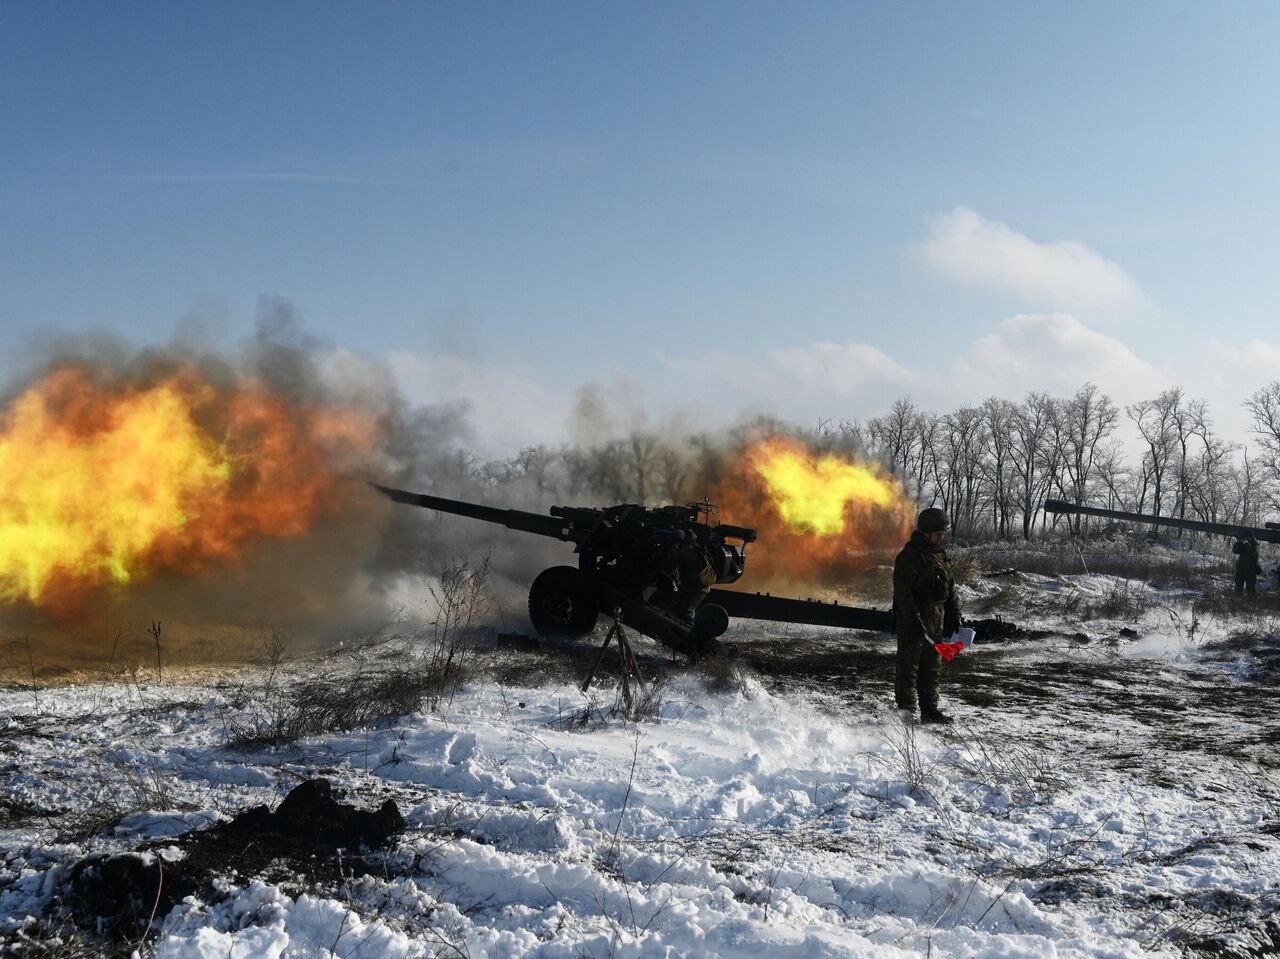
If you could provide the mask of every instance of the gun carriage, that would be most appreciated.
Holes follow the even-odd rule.
[[[633,503],[598,508],[553,506],[547,514],[500,508],[371,484],[391,501],[466,517],[574,544],[578,566],[556,565],[541,572],[531,583],[528,604],[531,622],[541,637],[574,639],[591,633],[601,613],[617,614],[632,628],[693,659],[708,654],[734,617],[892,632],[894,615],[887,611],[713,588],[697,603],[705,588],[689,581],[694,570],[710,568],[716,586],[736,583],[745,572],[746,546],[758,538],[753,528],[712,522],[714,509],[708,502],[652,508]]]

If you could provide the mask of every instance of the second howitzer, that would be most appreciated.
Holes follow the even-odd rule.
[[[1045,510],[1050,513],[1088,515],[1137,523],[1147,523],[1152,525],[1233,537],[1251,535],[1260,542],[1280,543],[1280,525],[1271,523],[1263,527],[1255,527],[1236,524],[1218,523],[1147,514],[1104,509],[1073,504],[1062,500],[1048,499],[1045,503]]]
[[[652,508],[632,503],[598,508],[553,506],[547,514],[499,508],[370,484],[395,502],[451,513],[575,544],[578,566],[551,566],[533,579],[528,600],[530,620],[540,636],[572,639],[590,634],[600,614],[618,612],[625,624],[694,659],[711,651],[716,638],[727,630],[730,616],[891,632],[893,614],[877,610],[717,589],[712,584],[734,584],[744,574],[746,544],[756,541],[756,529],[710,522],[713,509],[707,502]]]

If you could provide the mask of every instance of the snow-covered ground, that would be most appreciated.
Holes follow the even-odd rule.
[[[1208,612],[1183,595],[1112,577],[1009,575],[966,587],[967,607],[1055,631],[1049,639],[980,644],[947,667],[943,704],[959,721],[951,728],[906,725],[891,707],[892,640],[836,631],[734,626],[740,665],[728,673],[669,666],[646,639],[635,643],[660,687],[640,722],[610,712],[617,694],[605,681],[583,696],[562,651],[485,653],[488,667],[438,711],[410,714],[380,728],[317,735],[280,749],[232,750],[229,738],[262,720],[264,703],[304,675],[341,676],[403,661],[395,644],[376,645],[293,665],[285,675],[191,676],[181,683],[87,683],[34,690],[16,684],[0,693],[1,934],[15,955],[94,955],[57,913],[72,864],[93,853],[138,849],[178,857],[177,837],[262,802],[273,807],[298,781],[323,775],[364,808],[393,798],[409,826],[371,870],[367,856],[327,873],[307,871],[305,850],[262,875],[233,874],[155,918],[148,950],[165,957],[632,956],[1017,956],[1264,955],[1280,947],[1280,780],[1275,749],[1280,735],[1280,629],[1274,616],[1228,597]]]

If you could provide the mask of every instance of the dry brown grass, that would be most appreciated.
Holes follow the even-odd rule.
[[[1230,587],[1232,566],[1225,552],[1201,551],[1173,552],[1158,548],[1147,540],[1093,541],[1064,540],[1023,545],[992,545],[974,548],[970,552],[979,558],[986,568],[995,570],[1012,568],[1024,573],[1054,576],[1066,574],[1094,573],[1144,581],[1157,588],[1182,588],[1198,590],[1217,586]]]
[[[746,675],[742,666],[736,657],[727,655],[705,657],[695,665],[694,670],[708,692],[716,695],[739,694],[745,692],[747,688]]]
[[[1087,619],[1123,619],[1133,622],[1158,605],[1157,597],[1149,590],[1135,585],[1126,579],[1113,583],[1100,598],[1084,604],[1084,612]]]
[[[282,671],[288,639],[275,631],[263,648],[265,672],[259,680],[237,690],[237,707],[247,711],[229,725],[228,746],[243,749],[286,746],[304,737],[374,727],[424,708],[434,710],[448,702],[474,669],[475,630],[489,606],[487,583],[490,567],[488,555],[477,565],[455,560],[441,566],[429,591],[436,611],[427,631],[406,636],[372,637],[354,646],[350,653],[334,656],[311,675],[285,676]]]
[[[364,672],[330,678],[308,679],[257,692],[255,706],[242,718],[230,724],[228,744],[231,748],[248,749],[285,746],[305,737],[332,732],[374,727],[419,710],[428,699],[440,697],[444,678],[418,669],[413,663],[405,668]]]
[[[958,585],[972,584],[981,576],[984,568],[982,560],[974,550],[966,550],[949,556],[954,581]]]

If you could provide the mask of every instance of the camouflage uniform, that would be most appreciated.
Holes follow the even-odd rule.
[[[893,578],[897,644],[895,697],[898,708],[915,710],[918,701],[922,714],[938,713],[938,686],[941,657],[927,639],[942,639],[960,626],[960,615],[951,568],[944,550],[930,542],[926,534],[917,530],[895,559]]]
[[[682,540],[671,549],[661,566],[662,582],[652,594],[651,602],[683,619],[692,622],[698,606],[708,594],[716,579],[715,571],[701,548],[694,541]]]
[[[1257,540],[1249,534],[1242,537],[1238,537],[1232,547],[1233,553],[1237,554],[1235,565],[1235,592],[1240,595],[1247,588],[1248,595],[1255,595],[1257,576],[1262,571],[1259,560],[1259,549]]]

